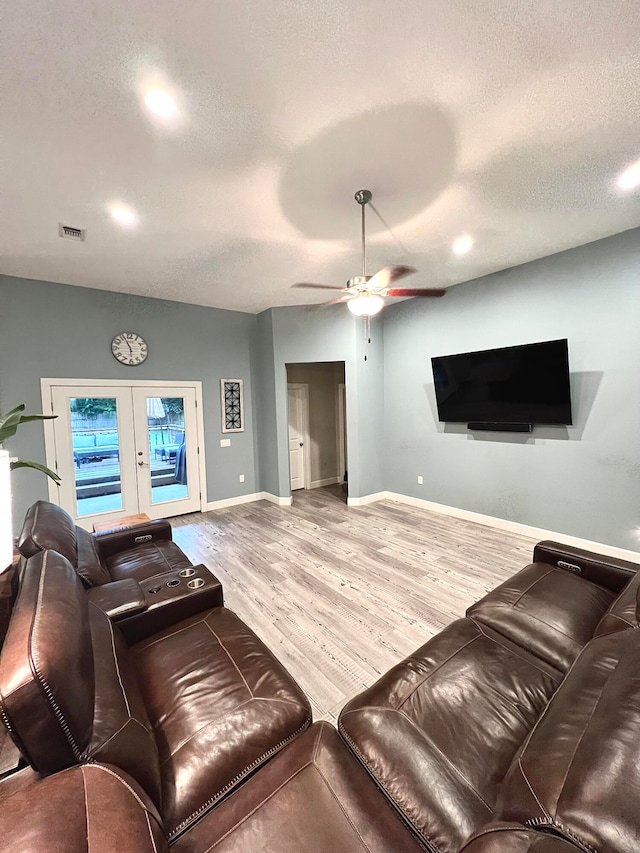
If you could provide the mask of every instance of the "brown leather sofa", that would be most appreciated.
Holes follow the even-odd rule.
[[[46,501],[38,501],[31,506],[26,515],[18,542],[18,550],[26,559],[46,549],[54,550],[66,557],[73,566],[87,588],[132,578],[139,581],[169,571],[177,572],[192,567],[192,563],[172,540],[172,528],[166,520],[156,520],[147,523],[100,534],[92,534],[77,526],[69,514],[59,506]]]
[[[344,707],[337,732],[327,723],[310,724],[309,708],[299,688],[247,627],[225,608],[217,607],[127,645],[118,627],[88,598],[67,560],[51,551],[28,560],[0,662],[0,706],[6,724],[31,766],[0,782],[0,837],[11,851],[61,853],[121,851],[196,853],[387,851],[446,853],[637,853],[640,846],[640,578],[636,565],[542,542],[534,551],[534,561]]]
[[[534,562],[469,609],[466,617],[453,623],[348,704],[340,715],[338,730],[428,851],[448,853],[506,850],[563,850],[562,844],[540,837],[540,832],[558,836],[578,850],[602,853],[631,853],[640,849],[640,576],[637,565],[549,543],[540,543],[534,551]]]

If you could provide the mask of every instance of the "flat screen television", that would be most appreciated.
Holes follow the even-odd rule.
[[[570,425],[572,420],[567,339],[551,341],[431,358],[439,420],[446,422],[468,422],[482,429],[482,424],[529,425],[537,424]]]

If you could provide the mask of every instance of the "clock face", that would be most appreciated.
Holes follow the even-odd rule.
[[[148,353],[148,348],[146,343],[140,335],[130,332],[124,332],[115,336],[111,345],[112,352],[115,358],[123,364],[132,366],[141,364],[146,360]]]

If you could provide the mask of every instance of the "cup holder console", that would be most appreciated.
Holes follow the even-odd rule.
[[[195,573],[195,569],[193,568],[188,568],[181,570],[179,573],[180,577],[187,578],[192,577]]]
[[[170,588],[173,588],[178,586],[182,583],[181,582],[179,578],[175,578],[168,581],[167,580],[166,586]]]
[[[205,583],[204,579],[200,578],[195,578],[187,582],[187,586],[191,589],[198,589],[202,587]]]

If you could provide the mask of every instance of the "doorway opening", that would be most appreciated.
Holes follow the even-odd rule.
[[[290,485],[293,498],[303,493],[320,488],[330,489],[346,503],[348,474],[346,416],[345,362],[286,363],[288,394],[288,422]]]

